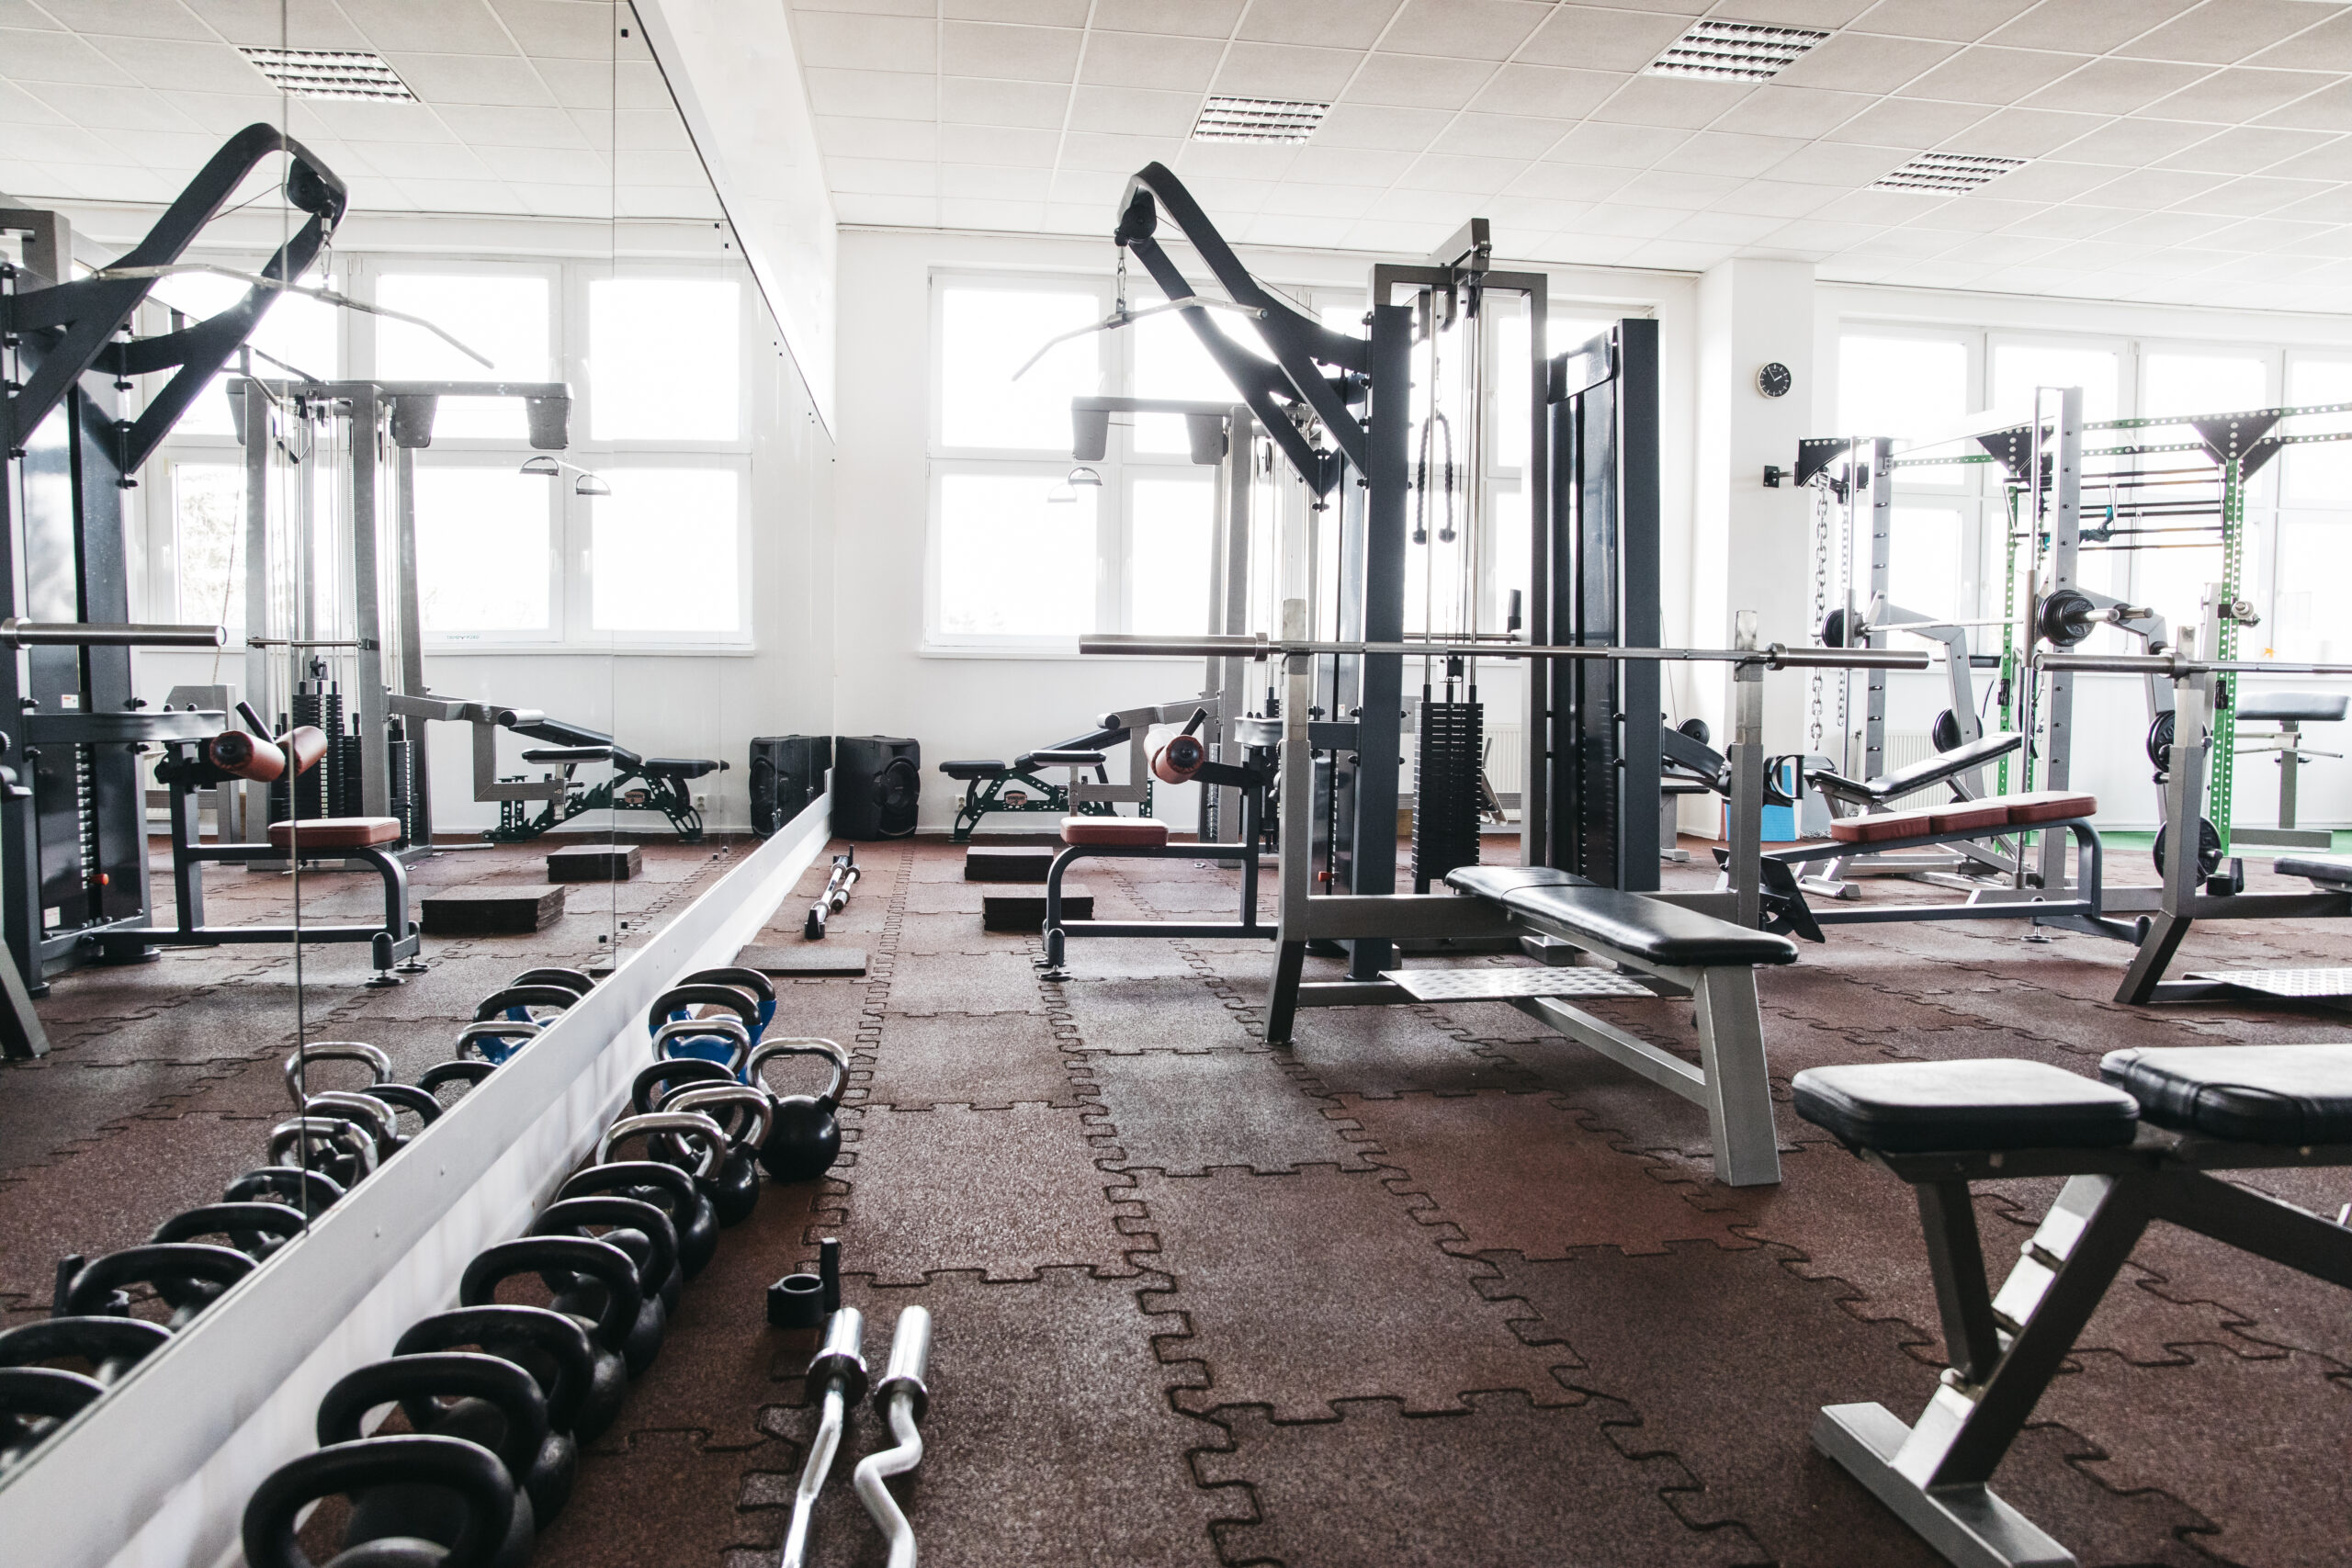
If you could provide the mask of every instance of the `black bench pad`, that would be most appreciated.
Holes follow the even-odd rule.
[[[1491,899],[1511,913],[1547,922],[1642,962],[1661,965],[1696,967],[1792,964],[1798,957],[1794,943],[1785,937],[1745,929],[1697,911],[1638,894],[1581,884],[1568,874],[1539,868],[1461,868],[1447,874],[1448,885]]]
[[[949,761],[939,763],[939,771],[947,777],[961,782],[987,779],[1007,775],[1007,768],[1001,760],[976,760]]]
[[[650,776],[661,776],[682,780],[702,777],[716,771],[723,771],[725,764],[718,761],[706,759],[667,758],[656,757],[644,760],[641,771]]]
[[[2352,699],[2342,694],[2302,693],[2270,693],[2243,696],[2234,704],[2239,720],[2326,722],[2344,720],[2352,703]]]
[[[2101,1077],[2138,1099],[2144,1120],[2173,1130],[2242,1141],[2292,1145],[2352,1142],[2352,1043],[2287,1044],[2127,1049],[2109,1053],[2101,1060]]]
[[[1848,779],[1826,769],[1810,771],[1805,776],[1809,781],[1848,795],[1883,802],[1950,778],[2017,750],[2024,739],[2019,734],[1996,733],[1866,782]]]
[[[2313,856],[2278,856],[2274,863],[2274,871],[2282,875],[2305,877],[2314,882],[2339,886],[2352,885],[2352,857]]]
[[[1796,1112],[1851,1145],[1893,1153],[1928,1153],[2041,1147],[2094,1147],[2129,1144],[2134,1137],[2139,1108],[2131,1094],[2044,1063],[2005,1058],[1842,1066],[1805,1069],[1792,1081]]]

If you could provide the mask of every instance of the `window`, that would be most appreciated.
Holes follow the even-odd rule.
[[[1239,402],[1239,394],[1209,353],[1183,312],[1170,311],[1139,321],[1132,329],[1135,397],[1231,403]],[[1185,421],[1180,414],[1139,413],[1134,416],[1133,449],[1139,453],[1185,454],[1189,450]],[[1212,323],[1239,345],[1261,357],[1269,357],[1251,321],[1211,311]]]
[[[2083,390],[2083,416],[2087,422],[2118,418],[2120,356],[2115,348],[2050,342],[2005,342],[1994,345],[1991,407],[2025,414],[2030,411],[2037,387],[2080,387]]]
[[[1958,614],[1962,576],[1962,515],[1957,509],[1895,505],[1893,510],[1887,593],[1891,605],[1928,619],[1948,619]]]
[[[552,487],[546,479],[505,468],[435,466],[420,466],[415,472],[417,573],[423,627],[429,637],[463,638],[492,633],[548,633],[554,629],[550,587]]]
[[[592,509],[592,626],[599,633],[654,634],[685,639],[729,638],[743,630],[740,475],[729,468],[643,468],[605,469],[611,494],[587,502]]]
[[[2338,507],[2352,511],[2352,440],[2292,446],[2283,456],[2285,500],[2290,504]],[[2297,355],[2290,357],[2287,375],[2287,403],[2290,406],[2318,406],[2352,402],[2352,359],[2321,358]],[[2291,427],[2298,434],[2352,430],[2352,413],[2297,418]]]
[[[176,462],[172,465],[174,545],[177,567],[178,620],[187,624],[220,625],[229,629],[232,647],[242,645],[244,634],[244,475],[241,465]]]
[[[1128,513],[1131,528],[1127,555],[1129,596],[1128,630],[1138,633],[1195,633],[1208,629],[1213,565],[1210,558],[1214,530],[1214,481],[1207,479],[1138,478],[1132,485]]]
[[[1096,625],[1097,501],[1101,486],[1068,486],[1069,499],[1059,500],[1050,474],[1039,471],[944,474],[937,482],[938,558],[933,624],[943,635],[963,637],[1072,637]]]
[[[545,276],[515,271],[477,274],[391,273],[376,280],[375,302],[429,321],[493,363],[488,367],[422,326],[392,318],[376,318],[376,378],[384,380],[550,381],[551,281]],[[526,426],[523,404],[515,399],[444,399],[435,415],[435,438],[523,439]]]
[[[339,308],[305,295],[282,293],[269,304],[250,339],[254,374],[266,378],[334,379],[341,371],[342,312]],[[197,321],[236,304],[251,288],[247,283],[213,274],[186,273],[157,278],[151,298]],[[222,377],[241,373],[239,357],[232,354],[223,375],[215,377],[175,426],[175,435],[232,435],[235,428],[221,383]],[[304,287],[335,287],[332,279],[313,272],[300,280]],[[168,376],[148,377],[146,391],[151,398],[168,382]],[[242,269],[258,268],[259,261],[237,260],[222,264]]]
[[[741,291],[734,280],[625,277],[597,278],[588,285],[590,345],[587,365],[591,436],[596,442],[733,442],[741,429]]]
[[[2140,412],[2144,416],[2190,415],[2260,408],[2271,405],[2268,374],[2269,357],[2160,351],[2148,354],[2143,364],[2145,387]]]
[[[939,438],[944,447],[1068,453],[1071,445],[1070,399],[1101,392],[1106,333],[1089,333],[1047,346],[1052,338],[1090,326],[1106,313],[1100,290],[949,285],[939,289]]]

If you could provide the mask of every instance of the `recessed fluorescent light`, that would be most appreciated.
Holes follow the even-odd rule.
[[[1952,193],[1962,193],[1978,187],[2023,164],[2026,160],[1988,155],[1927,152],[1916,158],[1874,182],[1875,187]]]
[[[1298,143],[1307,141],[1329,107],[1329,103],[1214,96],[1207,100],[1191,134],[1193,140],[1281,143]]]
[[[389,63],[373,52],[310,51],[244,47],[243,51],[272,84],[293,97],[413,103],[417,97]]]
[[[1713,19],[1703,19],[1692,26],[1646,68],[1649,74],[1758,81],[1770,79],[1830,36],[1827,31]]]

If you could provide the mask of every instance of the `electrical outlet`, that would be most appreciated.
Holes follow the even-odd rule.
[[[694,807],[697,810],[707,809],[708,806],[708,797],[706,794],[696,793],[692,796]]]

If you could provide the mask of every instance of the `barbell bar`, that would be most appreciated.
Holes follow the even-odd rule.
[[[1204,659],[1240,658],[1261,662],[1272,657],[1339,655],[1345,656],[1459,657],[1480,660],[1547,658],[1629,661],[1718,662],[1781,668],[1928,669],[1930,663],[1926,650],[1792,647],[1779,643],[1755,649],[1699,649],[1446,641],[1442,639],[1388,642],[1272,639],[1262,634],[1178,636],[1099,633],[1079,638],[1080,655]]]
[[[222,626],[190,624],[131,623],[37,622],[9,617],[0,620],[0,646],[14,648],[53,647],[140,647],[196,649],[220,649],[227,644],[227,634]]]

